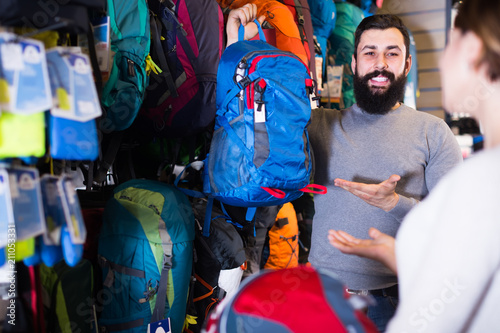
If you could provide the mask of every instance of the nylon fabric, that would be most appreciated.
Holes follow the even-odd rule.
[[[144,98],[144,93],[149,81],[146,71],[146,59],[150,51],[150,26],[149,13],[146,0],[132,1],[126,1],[108,0],[108,9],[110,18],[111,36],[111,49],[115,53],[112,67],[109,78],[103,89],[101,101],[105,111],[103,129],[107,131],[119,131],[129,128],[135,119]]]
[[[332,275],[308,266],[300,266],[293,268],[274,270],[264,270],[245,280],[234,297],[219,306],[209,320],[206,326],[206,331],[216,333],[237,332],[242,331],[243,326],[246,333],[269,332],[279,333],[284,332],[305,333],[314,332],[344,332],[373,333],[377,332],[375,325],[359,310],[354,309],[342,283]]]
[[[262,41],[242,41],[228,47],[222,57],[219,66],[217,94],[217,114],[214,133],[206,167],[209,180],[205,182],[204,192],[212,195],[223,203],[236,206],[252,207],[282,204],[300,197],[302,193],[297,190],[309,184],[309,177],[311,172],[310,153],[307,131],[311,111],[306,80],[310,80],[306,65],[298,58],[290,53],[282,51]],[[283,199],[272,196],[260,187],[267,187],[284,191],[286,195]],[[263,121],[254,120],[256,112],[265,112]],[[237,73],[238,66],[246,68],[244,74]],[[232,78],[239,78],[247,77],[238,84]],[[238,97],[244,88],[243,101]],[[259,104],[263,111],[258,111]],[[281,73],[288,73],[285,77]]]
[[[187,197],[173,186],[150,180],[132,180],[115,187],[113,198],[109,200],[104,211],[102,228],[99,241],[99,254],[111,262],[133,269],[144,271],[146,277],[142,278],[113,271],[114,277],[113,284],[104,288],[104,292],[109,292],[110,300],[103,308],[100,319],[100,325],[106,327],[132,322],[144,319],[144,324],[126,332],[144,332],[147,325],[152,319],[153,310],[158,307],[154,319],[171,318],[172,332],[181,333],[184,322],[187,297],[192,265],[194,232],[194,217]],[[170,269],[164,269],[163,261],[165,251],[172,254],[172,264]],[[103,266],[103,280],[110,270]],[[160,301],[159,293],[164,294],[165,303]],[[168,274],[162,276],[162,272]]]

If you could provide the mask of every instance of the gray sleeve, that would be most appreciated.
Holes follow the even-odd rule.
[[[392,216],[400,223],[401,223],[406,215],[413,207],[417,205],[420,201],[416,199],[398,194],[399,196],[399,200],[395,207],[391,210],[388,213]]]
[[[463,162],[461,150],[456,139],[448,125],[441,119],[436,125],[434,131],[429,136],[429,159],[428,164],[425,170],[425,175],[426,185],[429,192],[434,188],[444,175],[448,173],[452,169]]]
[[[425,179],[428,193],[436,186],[440,179],[454,167],[463,161],[461,150],[456,139],[447,124],[443,121],[439,120],[432,125],[428,137],[429,160],[425,170]],[[402,222],[407,213],[421,201],[414,198],[408,197],[399,194],[399,200],[395,207],[388,213],[400,222]]]

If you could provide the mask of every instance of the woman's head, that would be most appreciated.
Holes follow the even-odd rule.
[[[449,113],[467,113],[477,117],[483,103],[489,101],[492,93],[489,85],[500,83],[500,0],[464,0],[461,5],[455,21],[455,27],[450,33],[450,40],[441,59],[441,73],[443,100],[443,106]]]
[[[461,5],[455,20],[455,28],[460,29],[463,35],[468,32],[472,32],[481,40],[483,45],[481,54],[478,60],[477,66],[486,65],[488,70],[490,79],[494,81],[500,78],[500,0],[464,0]]]

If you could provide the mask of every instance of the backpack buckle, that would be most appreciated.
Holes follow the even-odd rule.
[[[146,291],[143,293],[145,297],[144,302],[148,302],[155,294],[157,294],[159,287],[159,282],[157,279],[154,288],[151,281],[152,281],[151,279],[147,282],[146,287]],[[141,303],[142,303],[140,299],[139,301]]]
[[[164,254],[163,257],[163,267],[164,271],[165,269],[170,270],[172,266],[172,255]]]
[[[237,84],[243,91],[248,85],[250,85],[252,81],[250,80],[248,76],[244,76]]]

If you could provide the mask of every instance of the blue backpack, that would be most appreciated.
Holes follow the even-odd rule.
[[[310,96],[314,88],[307,66],[294,54],[280,50],[266,43],[264,35],[257,21],[261,40],[243,41],[244,28],[240,26],[239,37],[240,41],[229,46],[223,54],[219,64],[216,101],[217,109],[215,126],[209,154],[205,163],[204,192],[225,204],[242,207],[253,207],[277,205],[291,201],[301,196],[308,186],[312,168],[307,128],[311,113]]]
[[[313,27],[314,35],[317,41],[320,46],[322,53],[323,63],[323,67],[322,72],[325,73],[326,72],[326,68],[327,40],[331,33],[335,28],[337,14],[335,2],[331,1],[317,0],[308,0],[308,3],[311,10],[311,18]]]
[[[135,332],[146,332],[149,323],[169,318],[173,333],[181,333],[185,321],[188,292],[193,262],[193,242],[195,237],[194,218],[191,206],[186,196],[174,187],[157,181],[133,179],[120,185],[114,190],[114,195],[107,203],[104,211],[102,228],[99,240],[98,257],[103,276],[103,306],[98,325],[106,331]]]

